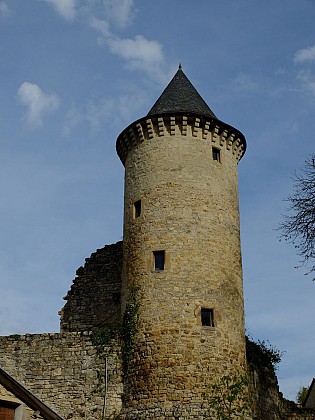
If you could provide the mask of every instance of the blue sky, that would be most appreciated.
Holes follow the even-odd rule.
[[[315,373],[314,362],[315,340],[313,323],[315,286],[303,268],[295,269],[299,260],[293,247],[279,241],[276,229],[286,206],[283,200],[292,190],[291,172],[302,167],[306,158],[314,151],[315,111],[315,4],[313,0],[197,0],[158,0],[0,0],[0,189],[2,198],[0,209],[0,285],[1,291],[0,334],[59,331],[58,311],[64,304],[63,298],[70,286],[76,270],[94,250],[122,238],[123,168],[115,152],[115,142],[118,135],[127,125],[147,113],[181,63],[186,74],[219,119],[243,131],[249,147],[239,166],[240,201],[247,332],[256,339],[267,340],[285,352],[278,373],[281,391],[289,398],[294,398],[299,387],[309,385]]]

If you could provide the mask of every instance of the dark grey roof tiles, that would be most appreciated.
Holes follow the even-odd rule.
[[[202,98],[186,76],[182,70],[181,65],[175,75],[151,109],[147,115],[153,115],[177,112],[196,113],[213,118],[217,118],[206,103]]]

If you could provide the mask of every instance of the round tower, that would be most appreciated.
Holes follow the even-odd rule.
[[[199,418],[203,401],[202,395],[209,384],[215,384],[221,376],[243,369],[245,362],[244,316],[239,217],[237,165],[246,148],[245,138],[238,130],[224,123],[217,118],[184,74],[180,66],[176,74],[147,115],[133,123],[120,134],[117,140],[117,152],[125,168],[124,228],[123,253],[123,307],[133,311],[133,319],[127,321],[135,326],[135,336],[130,337],[129,355],[125,355],[125,371],[128,370],[126,404],[129,418]]]

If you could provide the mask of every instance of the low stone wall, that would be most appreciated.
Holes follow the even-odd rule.
[[[101,419],[104,403],[105,354],[108,354],[108,383],[106,399],[106,417],[120,412],[122,404],[121,400],[123,389],[121,378],[120,348],[119,343],[113,342],[111,348],[106,348],[104,353],[100,354],[97,348],[93,344],[90,332],[78,333],[67,333],[39,334],[29,335],[0,337],[0,365],[5,371],[66,420],[71,419],[75,420],[84,419],[90,420],[95,419]]]
[[[122,406],[123,392],[120,343],[112,339],[110,347],[94,346],[91,332],[65,332],[60,334],[54,333],[0,337],[0,367],[66,420],[101,420],[104,404],[104,396],[105,356],[108,362],[108,384],[106,398],[105,418],[138,419],[146,419],[150,418],[165,419],[165,413],[157,406],[156,410],[152,411],[141,412],[137,406],[124,410]],[[282,398],[274,371],[256,363],[250,365],[250,393],[253,397],[254,408],[252,420],[315,420],[314,411],[301,409],[295,404]],[[204,414],[208,411],[205,406],[194,407],[190,400],[181,402],[177,408],[179,412],[184,413],[183,405],[186,405],[187,411],[183,419],[203,419],[208,417]],[[18,402],[12,394],[0,386],[0,399]],[[33,418],[34,413],[25,406],[25,419]],[[179,418],[175,406],[173,414],[166,418],[173,419]]]

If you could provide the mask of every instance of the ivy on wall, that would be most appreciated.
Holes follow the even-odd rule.
[[[139,286],[133,285],[130,289],[129,301],[126,307],[123,318],[121,330],[121,337],[123,345],[122,349],[122,353],[123,371],[125,376],[127,376],[129,372],[130,365],[133,358],[134,352],[135,338],[138,328],[138,322],[140,303],[138,298]]]
[[[123,372],[126,377],[128,375],[131,362],[134,354],[135,338],[138,328],[138,320],[140,304],[138,297],[139,286],[134,285],[130,287],[129,294],[129,301],[126,306],[122,322],[106,328],[95,329],[92,333],[92,342],[96,349],[99,356],[105,358],[110,355],[110,351],[111,341],[114,339],[121,339],[122,356]]]

